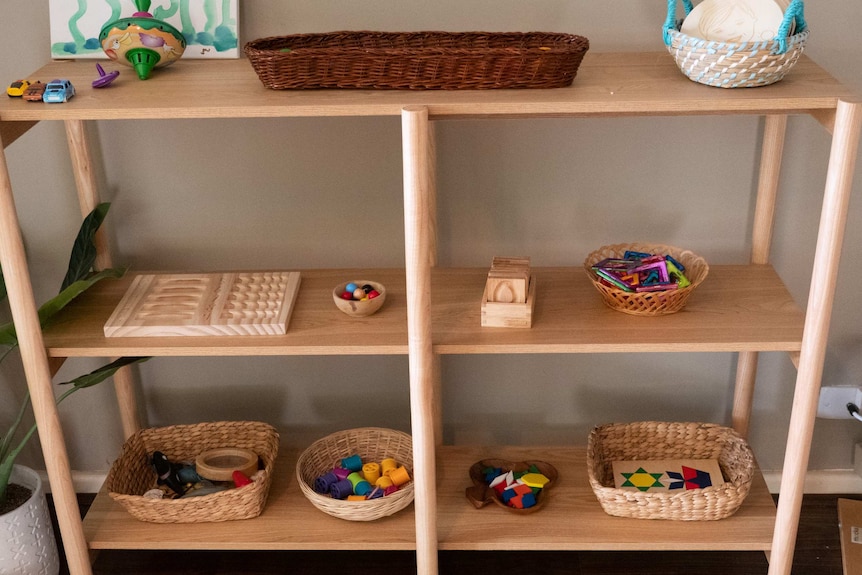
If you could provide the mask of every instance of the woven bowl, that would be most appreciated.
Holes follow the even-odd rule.
[[[113,463],[106,480],[106,488],[110,497],[125,508],[132,516],[142,521],[157,523],[187,523],[216,522],[256,517],[263,511],[272,479],[273,467],[278,451],[279,439],[275,428],[263,422],[228,421],[145,429],[136,433],[125,442],[120,457]],[[151,499],[143,497],[144,492],[157,487],[157,477],[151,465],[151,456],[155,450],[161,451],[173,462],[194,461],[197,455],[208,450],[227,447],[246,449],[257,454],[264,466],[259,476],[251,485],[186,499]]]
[[[704,259],[690,251],[662,244],[632,243],[630,244],[617,244],[604,246],[589,254],[586,258],[583,265],[589,279],[601,296],[604,303],[612,309],[628,314],[642,316],[651,316],[671,314],[681,310],[694,290],[708,275],[709,267]],[[592,266],[606,258],[621,258],[628,250],[669,255],[685,266],[685,274],[691,283],[688,287],[662,291],[631,293],[605,283],[592,271]]]
[[[341,311],[350,316],[355,317],[363,317],[371,315],[377,312],[382,306],[386,297],[386,290],[384,285],[378,282],[367,280],[355,280],[351,282],[345,282],[338,285],[333,289],[332,295],[334,303]],[[359,286],[370,285],[379,292],[378,296],[372,299],[362,300],[348,300],[341,297],[349,283],[353,283]]]
[[[384,497],[363,501],[348,501],[336,499],[315,492],[313,488],[315,479],[333,469],[345,458],[357,454],[365,461],[380,461],[386,458],[392,458],[407,468],[412,479],[413,452],[411,435],[396,430],[368,427],[337,432],[316,441],[301,454],[296,464],[296,476],[302,492],[316,508],[332,516],[350,521],[371,521],[391,515],[407,507],[414,499],[414,484],[412,480],[396,492]]]
[[[746,441],[732,429],[714,424],[645,421],[626,424],[611,424],[595,427],[589,436],[587,460],[589,482],[604,511],[611,516],[644,519],[700,520],[718,520],[734,514],[749,492],[754,474],[754,456]],[[717,459],[725,480],[725,484],[698,489],[677,491],[643,491],[614,488],[612,462],[626,460],[667,460],[671,459]]]
[[[732,42],[712,41],[687,35],[680,31],[682,20],[675,20],[676,0],[671,0],[668,4],[669,13],[664,29],[664,42],[681,72],[691,80],[709,86],[725,88],[740,88],[764,86],[778,82],[791,70],[802,54],[809,35],[809,31],[803,15],[803,5],[801,0],[792,0],[785,12],[785,20],[773,40],[742,42]],[[691,0],[682,0],[688,14],[691,9]]]

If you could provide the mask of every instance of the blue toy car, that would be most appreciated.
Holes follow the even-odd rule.
[[[74,87],[69,80],[63,79],[55,79],[48,83],[42,98],[44,102],[53,103],[65,103],[76,94]]]

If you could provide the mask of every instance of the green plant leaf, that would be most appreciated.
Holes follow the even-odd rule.
[[[61,292],[74,283],[87,277],[92,269],[97,253],[94,238],[96,233],[103,222],[110,207],[110,203],[101,203],[85,217],[74,242],[66,275],[61,286]]]
[[[0,301],[5,300],[7,296],[7,292],[6,288],[5,281],[2,270],[2,267],[0,267]]]
[[[103,279],[108,278],[120,279],[125,273],[125,268],[110,268],[94,274],[84,280],[80,280],[73,283],[56,296],[43,304],[38,311],[41,326],[45,327],[54,316],[79,295]],[[10,322],[0,326],[0,345],[17,345],[17,338],[14,323]]]
[[[73,385],[75,388],[66,394],[78,389],[82,389],[96,385],[113,375],[117,371],[123,367],[137,363],[141,363],[150,359],[150,357],[122,357],[89,373],[78,377],[72,380],[60,383],[59,385]]]
[[[90,288],[96,283],[106,278],[112,278],[117,279],[122,277],[125,272],[125,268],[110,268],[96,273],[82,280],[78,280],[63,289],[58,295],[44,303],[39,309],[40,325],[44,326],[61,310],[79,295]]]

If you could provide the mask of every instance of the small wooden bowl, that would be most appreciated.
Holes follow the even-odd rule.
[[[554,486],[558,479],[558,473],[555,467],[549,463],[542,461],[523,461],[515,462],[502,459],[483,459],[473,464],[468,472],[473,485],[466,489],[466,497],[477,510],[491,503],[517,514],[529,514],[540,510],[547,502],[549,495],[548,491]],[[532,507],[521,509],[510,507],[501,500],[493,488],[489,487],[485,482],[482,470],[489,467],[496,468],[502,468],[504,472],[513,471],[525,471],[534,465],[542,474],[546,476],[549,480],[537,497],[536,505]]]
[[[357,317],[364,317],[375,313],[381,308],[385,300],[386,294],[385,286],[381,283],[367,280],[354,280],[350,282],[345,282],[340,284],[334,288],[332,294],[334,303],[341,311],[350,316]],[[348,283],[353,283],[359,286],[370,285],[380,294],[376,297],[362,301],[358,300],[348,300],[341,297]]]
[[[231,481],[234,470],[238,470],[250,478],[258,469],[258,455],[249,450],[230,447],[224,447],[206,451],[198,455],[195,460],[197,473],[201,476],[212,481]]]

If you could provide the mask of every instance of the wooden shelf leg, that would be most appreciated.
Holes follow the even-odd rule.
[[[68,119],[65,123],[67,138],[82,216],[89,214],[101,201],[93,169],[94,165],[89,139],[87,135],[87,122]],[[115,373],[113,379],[125,439],[142,429],[136,397],[137,380],[131,367],[124,367]],[[101,269],[114,267],[104,229],[102,227],[97,233],[95,240],[97,251],[96,268]]]
[[[72,480],[69,461],[54,396],[50,367],[42,336],[11,185],[5,154],[0,146],[0,264],[3,268],[13,320],[16,326],[23,366],[31,398],[40,441],[56,508],[58,524],[62,536],[70,571],[73,575],[91,575],[92,571],[76,496]]]
[[[405,235],[406,286],[409,296],[407,307],[411,418],[414,462],[417,571],[418,575],[436,575],[438,568],[436,516],[435,413],[435,363],[432,345],[431,314],[431,280],[433,233],[432,201],[434,184],[431,133],[427,107],[406,107],[402,111],[402,129]]]
[[[751,262],[755,264],[768,264],[774,225],[774,217],[787,122],[787,115],[769,115],[765,117],[756,205],[753,224]],[[732,416],[732,427],[745,438],[748,434],[756,377],[758,352],[741,352],[738,356],[735,391]]]
[[[802,343],[787,441],[772,547],[769,575],[790,575],[802,500],[804,479],[807,468],[818,403],[821,380],[842,244],[862,123],[862,102],[842,102],[838,104],[815,255]]]

